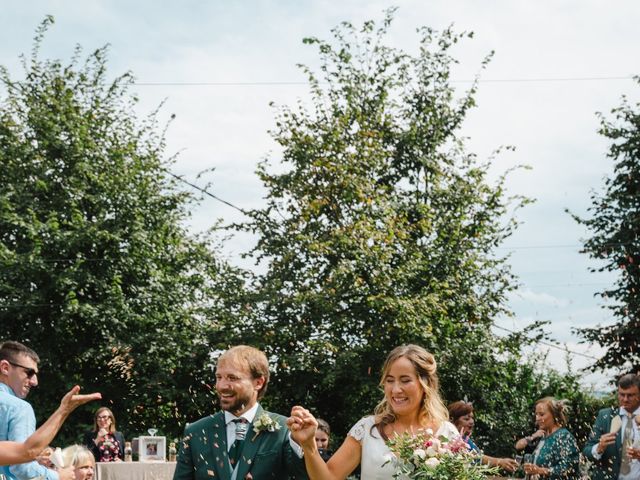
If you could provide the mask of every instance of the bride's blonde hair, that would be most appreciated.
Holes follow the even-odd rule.
[[[383,367],[380,384],[384,389],[384,382],[391,366],[396,360],[403,357],[408,359],[413,365],[419,381],[423,389],[423,395],[421,407],[419,414],[419,419],[422,426],[433,424],[439,425],[448,420],[449,416],[448,411],[440,395],[439,383],[436,362],[434,356],[418,345],[409,344],[397,347],[389,353]],[[386,397],[374,409],[375,425],[384,437],[384,426],[394,422],[396,417]]]

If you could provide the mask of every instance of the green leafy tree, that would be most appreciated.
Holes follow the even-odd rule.
[[[53,410],[63,392],[72,384],[103,392],[103,403],[112,408],[125,435],[141,434],[154,425],[167,435],[176,436],[185,423],[211,410],[212,351],[226,344],[224,337],[245,285],[241,274],[217,258],[210,234],[199,238],[189,234],[183,224],[196,198],[182,190],[176,179],[167,173],[172,161],[164,156],[164,131],[159,129],[156,112],[141,120],[134,113],[136,98],[128,92],[133,78],[128,74],[107,81],[106,48],[98,49],[81,62],[79,47],[68,66],[57,60],[39,60],[38,51],[52,18],[47,18],[38,30],[31,58],[22,57],[25,74],[21,81],[13,81],[5,68],[0,71],[0,80],[6,92],[0,103],[0,322],[0,338],[20,340],[34,348],[42,357],[40,387],[30,398],[41,417]],[[90,424],[92,405],[70,419],[66,438],[83,433],[78,423]]]
[[[599,133],[612,142],[607,155],[613,162],[613,174],[605,180],[603,194],[594,192],[591,196],[592,205],[589,209],[590,218],[573,217],[581,224],[587,227],[591,235],[584,243],[584,252],[594,259],[603,261],[604,266],[592,269],[598,271],[619,272],[615,284],[599,293],[607,302],[614,321],[609,325],[578,329],[585,341],[597,343],[608,350],[592,367],[604,369],[612,367],[634,372],[640,370],[640,340],[638,336],[640,329],[640,103],[633,105],[623,96],[622,104],[612,110],[612,120],[600,114],[601,126]]]
[[[520,364],[520,349],[526,341],[524,334],[498,339],[490,330],[497,315],[507,313],[505,295],[516,283],[505,260],[495,250],[516,226],[508,210],[526,203],[525,198],[506,198],[503,177],[492,183],[488,179],[489,161],[483,163],[467,151],[459,131],[468,110],[475,105],[476,82],[458,97],[450,81],[453,45],[472,35],[421,28],[418,53],[413,56],[383,44],[394,13],[389,12],[380,28],[370,21],[359,29],[346,22],[334,30],[335,43],[312,38],[304,42],[318,47],[321,57],[320,76],[304,66],[311,86],[311,104],[280,110],[273,136],[282,149],[281,166],[272,174],[272,164],[265,162],[257,170],[268,191],[266,207],[250,212],[251,220],[242,227],[259,235],[252,254],[265,270],[256,283],[256,305],[261,312],[244,336],[271,353],[275,372],[268,401],[283,411],[300,402],[331,420],[338,432],[345,432],[355,419],[372,410],[381,395],[378,385],[380,368],[387,353],[398,344],[418,343],[435,353],[440,363],[444,392],[449,400],[485,398],[490,391],[497,398],[486,401],[485,421],[491,427],[504,427],[504,439],[492,439],[496,448],[507,449],[517,425],[527,418],[535,377],[532,368]],[[510,401],[507,413],[499,400]]]

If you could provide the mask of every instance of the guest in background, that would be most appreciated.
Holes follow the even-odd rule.
[[[330,427],[328,423],[324,420],[320,418],[317,418],[318,425],[315,437],[316,444],[318,448],[318,452],[325,462],[333,455],[333,451],[329,449],[330,437]]]
[[[101,407],[96,411],[94,421],[94,429],[85,433],[83,441],[84,445],[93,453],[94,457],[97,462],[114,462],[124,460],[124,436],[116,430],[116,423],[115,418],[111,410],[106,407]]]
[[[74,469],[75,480],[90,480],[94,477],[95,463],[94,457],[90,450],[84,446],[78,445],[73,445],[62,450],[62,456],[65,467],[73,467]]]
[[[456,427],[471,450],[481,453],[483,452],[478,447],[471,438],[471,434],[475,424],[473,404],[462,400],[451,403],[448,407],[450,420]],[[509,472],[513,472],[517,470],[518,464],[514,459],[493,457],[482,454],[482,463],[492,466],[498,467]]]
[[[536,401],[535,408],[536,425],[546,434],[535,450],[533,463],[523,463],[523,469],[527,475],[537,475],[541,478],[554,480],[579,478],[579,452],[575,438],[565,427],[567,420],[565,402],[550,397],[546,397]]]
[[[633,374],[625,374],[618,381],[618,398],[619,408],[606,408],[599,411],[592,433],[583,450],[583,454],[592,464],[591,473],[593,480],[636,480],[640,478],[640,449],[633,448],[634,442],[640,438],[640,426],[632,420],[640,417],[640,376]]]
[[[32,389],[38,386],[39,366],[39,358],[36,352],[22,343],[11,341],[6,341],[0,344],[0,441],[25,442],[35,431],[36,422],[33,407],[25,400]],[[35,461],[25,463],[11,463],[7,466],[0,467],[0,474],[10,480],[30,480],[36,478],[43,480],[71,480],[72,472],[68,469],[54,470],[43,466]]]

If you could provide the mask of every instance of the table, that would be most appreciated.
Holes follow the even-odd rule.
[[[100,462],[96,464],[96,480],[172,480],[176,466],[176,462]]]

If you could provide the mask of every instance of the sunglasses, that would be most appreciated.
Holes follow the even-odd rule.
[[[111,418],[110,415],[100,415],[95,418],[99,419],[104,420],[106,419],[110,419]]]
[[[7,360],[11,365],[24,369],[28,379],[29,378],[30,379],[38,374],[38,371],[32,368],[29,368],[14,362]]]

